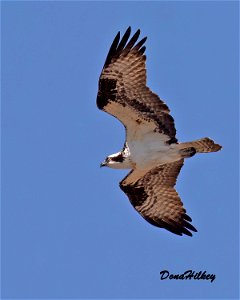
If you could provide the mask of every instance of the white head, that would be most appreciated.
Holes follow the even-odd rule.
[[[106,166],[111,168],[118,169],[128,169],[132,168],[130,160],[126,157],[125,158],[122,152],[119,152],[108,156],[100,165],[100,167]]]

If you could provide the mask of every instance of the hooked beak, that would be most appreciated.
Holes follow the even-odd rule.
[[[106,166],[107,162],[106,164],[106,161],[103,161],[100,165],[100,167],[102,167]]]

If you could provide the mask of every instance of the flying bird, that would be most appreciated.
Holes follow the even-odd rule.
[[[125,126],[126,138],[122,151],[108,156],[101,165],[116,169],[131,169],[129,173],[120,183],[120,187],[128,197],[131,203],[144,219],[153,225],[166,229],[175,234],[192,236],[192,232],[197,232],[196,228],[190,223],[192,219],[188,216],[179,196],[175,189],[176,180],[186,158],[190,158],[198,153],[206,153],[219,151],[222,147],[209,138],[204,138],[194,141],[181,143],[177,141],[174,120],[167,105],[159,96],[152,92],[146,84],[145,45],[146,37],[139,41],[140,29],[131,37],[131,28],[130,26],[120,40],[120,32],[118,32],[110,48],[99,79],[99,88],[97,96],[97,105],[99,109],[104,111],[115,117]]]

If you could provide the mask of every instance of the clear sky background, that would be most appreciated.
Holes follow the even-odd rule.
[[[238,73],[238,3],[233,1],[213,2],[33,2],[2,2],[2,253],[2,298],[46,299],[122,298],[171,299],[238,299]],[[170,107],[177,129],[177,137],[182,142],[209,136],[224,147],[221,152],[196,156],[186,161],[178,180],[177,189],[198,232],[192,237],[180,237],[150,225],[137,214],[117,184],[128,172],[99,168],[100,162],[108,155],[120,150],[124,142],[124,127],[110,116],[98,110],[95,103],[98,86],[98,78],[110,45],[118,30],[124,32],[130,24],[134,32],[140,27],[142,37],[149,36],[146,44],[148,84]],[[165,269],[174,274],[180,274],[186,270],[203,271],[216,275],[216,281],[161,281],[158,273]]]

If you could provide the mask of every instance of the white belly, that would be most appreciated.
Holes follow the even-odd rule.
[[[170,163],[179,160],[181,157],[177,148],[176,144],[167,145],[164,140],[161,139],[161,135],[157,133],[151,133],[143,136],[141,140],[136,140],[128,141],[128,145],[130,154],[131,161],[135,163],[137,168],[144,169],[148,168],[151,166],[153,167],[161,164]]]

